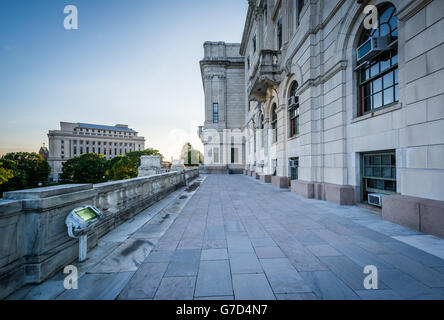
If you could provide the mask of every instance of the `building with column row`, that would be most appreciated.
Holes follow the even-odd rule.
[[[141,151],[145,149],[145,138],[138,136],[138,132],[128,127],[128,125],[118,124],[114,126],[99,125],[82,123],[76,123],[60,122],[60,130],[52,130],[48,132],[49,146],[49,151],[48,162],[51,167],[51,173],[50,178],[56,182],[61,172],[63,163],[72,158],[78,157],[83,154],[94,153],[103,155],[105,159],[111,159],[116,156],[123,156],[130,152],[137,151]]]
[[[202,138],[217,125],[218,115],[223,114],[228,121],[241,132],[245,157],[239,159],[239,165],[260,175],[271,175],[278,186],[292,185],[293,191],[302,195],[344,204],[367,202],[369,194],[397,195],[402,209],[414,198],[444,201],[444,62],[444,1],[434,0],[387,1],[325,0],[250,0],[239,52],[231,52],[230,56],[243,60],[244,65],[228,63],[222,44],[205,44],[205,57],[201,65],[204,75],[206,123],[200,130]],[[229,69],[228,74],[244,74],[244,81],[229,75],[215,96],[213,73]],[[205,147],[205,166],[212,166],[210,153],[216,145],[203,138]],[[244,98],[234,98],[238,92],[244,92]],[[231,146],[230,141],[224,140],[220,145]],[[232,105],[221,102],[231,98]],[[210,78],[213,90],[209,90]]]

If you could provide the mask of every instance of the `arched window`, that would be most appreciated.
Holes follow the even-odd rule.
[[[358,64],[359,102],[358,115],[362,115],[393,104],[399,100],[398,77],[398,33],[396,11],[394,5],[386,5],[378,9],[379,13],[378,28],[369,30],[364,29],[360,37],[358,45]]]
[[[295,135],[299,134],[299,98],[296,93],[296,92],[298,88],[298,84],[295,80],[290,86],[288,104],[289,120],[290,132],[289,131],[290,137],[296,136]]]
[[[271,126],[273,134],[273,143],[276,143],[277,141],[278,136],[277,127],[277,114],[276,110],[277,108],[276,104],[273,104],[271,112]]]

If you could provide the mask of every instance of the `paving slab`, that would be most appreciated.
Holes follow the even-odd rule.
[[[141,266],[128,283],[120,294],[118,298],[119,300],[140,299],[151,299],[153,298],[165,272],[168,265],[168,263],[146,263]]]
[[[274,300],[276,299],[270,286],[264,274],[233,274],[233,286],[235,298],[237,300]]]
[[[231,270],[232,274],[244,274],[263,273],[261,265],[256,255],[254,254],[248,254],[250,253],[245,254],[241,253],[242,254],[234,254],[230,255],[230,262]]]
[[[228,253],[227,249],[203,249],[201,255],[201,260],[228,260]]]
[[[286,256],[285,255],[279,247],[259,247],[255,249],[257,257],[261,259],[274,258],[283,258]]]
[[[163,278],[155,296],[154,300],[192,300],[196,281],[196,277],[167,277]]]
[[[172,257],[165,274],[165,277],[191,276],[196,276],[198,272],[199,265],[201,252],[200,250],[176,250]]]
[[[310,245],[306,247],[316,256],[319,257],[321,257],[338,256],[343,255],[331,246],[324,244],[320,244],[322,245]]]
[[[318,298],[324,300],[360,300],[359,296],[349,287],[342,281],[330,271],[316,271],[312,272],[301,272],[300,275],[306,282],[313,291]]]
[[[200,261],[199,271],[197,279],[196,288],[194,296],[196,297],[227,296],[233,296],[233,291],[229,264],[228,260],[220,260],[216,261]]]
[[[284,258],[280,258],[278,259],[261,259],[260,262],[263,268],[269,282],[272,288],[274,293],[279,294],[312,292],[312,290],[306,283],[288,259]]]

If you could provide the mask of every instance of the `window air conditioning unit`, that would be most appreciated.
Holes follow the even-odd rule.
[[[392,36],[389,35],[381,37],[370,38],[360,46],[357,49],[357,60],[358,62],[371,57],[380,52],[388,50],[391,42],[391,37]]]
[[[368,197],[368,203],[371,205],[375,206],[382,207],[382,197],[385,195],[381,194],[369,194]]]

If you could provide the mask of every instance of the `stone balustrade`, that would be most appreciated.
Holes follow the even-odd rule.
[[[0,299],[4,298],[25,284],[36,284],[42,282],[78,258],[78,241],[68,237],[65,222],[66,216],[75,208],[92,204],[104,212],[104,218],[88,235],[88,249],[97,246],[98,239],[175,190],[181,187],[199,175],[198,168],[149,176],[98,184],[66,185],[10,192],[4,193],[4,199],[0,201]]]

